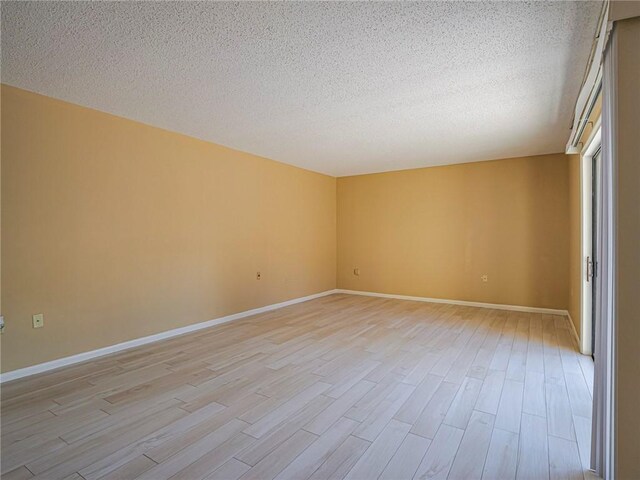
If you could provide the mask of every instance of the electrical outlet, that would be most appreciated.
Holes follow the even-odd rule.
[[[44,325],[44,315],[42,314],[36,314],[32,316],[32,322],[33,328],[42,328]]]
[[[257,272],[256,274],[256,278],[257,280],[261,280],[261,272]]]
[[[481,276],[481,279],[483,283],[487,283],[488,281],[488,276],[489,275],[485,274]]]
[[[353,271],[353,273],[355,276],[359,276],[360,275],[360,271],[359,268],[354,268]]]

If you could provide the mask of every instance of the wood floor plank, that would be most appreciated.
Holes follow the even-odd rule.
[[[352,387],[365,377],[378,366],[381,364],[377,361],[372,361],[370,362],[365,362],[348,372],[331,388],[326,393],[326,395],[333,398],[339,398]]]
[[[587,385],[581,372],[577,374],[565,372],[565,379],[571,410],[573,414],[579,416],[587,418],[591,418],[592,414],[592,400]]]
[[[487,374],[483,382],[475,407],[476,410],[495,415],[497,413],[505,379],[505,372],[500,370],[490,370]]]
[[[586,382],[591,396],[593,397],[593,392],[594,370],[594,363],[591,357],[587,355],[579,355],[578,359],[580,364],[581,371]]]
[[[571,409],[567,392],[565,385],[546,384],[546,399],[548,427],[548,434],[569,440],[575,441],[575,436]]]
[[[304,429],[317,435],[321,435],[333,424],[349,410],[352,406],[372,389],[376,385],[372,382],[362,380],[356,384],[339,398],[331,403],[324,411],[319,414],[304,427]]]
[[[583,469],[585,471],[590,470],[591,448],[591,419],[583,417],[574,416],[573,420],[577,439],[578,448]]]
[[[462,348],[450,346],[441,354],[440,358],[436,364],[432,368],[430,372],[431,373],[438,376],[446,377],[450,370],[452,365],[460,355],[462,352]]]
[[[307,478],[328,459],[331,454],[336,449],[345,441],[358,425],[358,422],[347,418],[341,418],[327,431],[316,440],[283,470],[280,473],[275,479],[280,480],[290,479],[294,480]]]
[[[160,437],[161,432],[155,432],[154,438],[160,439],[159,443],[154,441],[141,445],[151,447],[145,450],[145,454],[156,462],[160,463],[180,451],[188,445],[204,437],[222,426],[232,420],[240,417],[242,412],[247,408],[259,401],[260,396],[248,396],[240,402],[224,409],[212,416],[204,419],[192,427],[182,431],[174,432],[166,437]]]
[[[101,477],[101,480],[129,480],[135,478],[155,466],[156,463],[144,455],[141,455],[126,463],[118,468],[117,468],[110,473]]]
[[[495,346],[492,348],[480,348],[473,362],[467,371],[466,376],[484,380],[489,370],[492,359],[495,352]],[[490,336],[485,338],[491,338]]]
[[[546,417],[546,403],[545,380],[544,373],[532,371],[527,371],[525,379],[523,399],[523,412],[528,414]]]
[[[204,437],[187,446],[177,454],[170,457],[136,478],[139,480],[156,480],[159,478],[169,478],[184,469],[221,445],[231,438],[238,434],[247,424],[237,419],[233,419],[224,425],[210,433]]]
[[[372,412],[392,391],[401,380],[392,374],[388,374],[390,375],[384,378],[374,387],[350,408],[345,415],[350,418],[360,422],[364,421]]]
[[[64,441],[58,438],[54,438],[43,442],[33,442],[29,445],[26,445],[22,448],[18,449],[3,448],[2,462],[1,466],[2,470],[2,475],[29,463],[38,460],[43,456],[41,452],[46,452],[50,459],[56,452],[65,450],[69,447]],[[16,447],[15,444],[11,446]]]
[[[346,475],[369,447],[371,443],[357,437],[349,436],[325,461],[309,478],[309,480],[335,480],[344,478]]]
[[[443,377],[436,376],[431,374],[427,374],[405,402],[396,413],[394,418],[405,423],[413,424],[421,414],[427,404],[432,398],[443,379]]]
[[[220,467],[207,476],[204,480],[236,480],[243,476],[251,467],[234,458],[232,458]]]
[[[464,434],[464,430],[444,424],[439,428],[418,469],[414,477],[416,479],[425,480],[446,479],[450,470]]]
[[[547,423],[545,418],[527,414],[523,414],[520,436],[517,472],[516,478],[519,480],[543,480],[549,478],[549,451],[547,431]]]
[[[195,461],[171,476],[171,480],[195,480],[203,478],[223,465],[237,454],[251,445],[256,439],[240,432],[233,436],[205,454]]]
[[[439,360],[439,356],[433,353],[427,352],[422,355],[420,361],[416,365],[406,376],[403,382],[412,385],[419,385],[423,381],[427,374],[431,369],[437,362]]]
[[[543,331],[541,323],[539,327],[535,327],[532,325],[529,332],[529,339],[526,363],[526,372],[533,372],[544,373],[544,354],[542,341],[543,339]]]
[[[465,378],[456,395],[444,419],[444,423],[458,428],[465,429],[471,416],[481,389],[483,382],[475,378],[469,377]]]
[[[485,462],[495,421],[495,416],[483,412],[473,411],[457,452],[449,474],[448,478],[452,480],[462,480],[481,479]]]
[[[517,381],[524,382],[526,371],[527,354],[526,351],[518,350],[512,348],[507,368],[506,379]]]
[[[507,379],[504,384],[501,398],[495,423],[496,428],[498,428],[516,433],[519,433],[523,399],[524,383]]]
[[[488,369],[502,371],[506,372],[508,366],[511,353],[512,347],[511,343],[499,343],[495,350],[494,355]]]
[[[279,446],[271,453],[264,458],[249,470],[242,476],[242,480],[271,480],[277,476],[292,461],[312,443],[319,437],[303,430],[299,430]]]
[[[254,466],[283,442],[289,438],[306,424],[309,418],[312,418],[331,404],[332,400],[327,397],[320,395],[310,402],[301,410],[285,422],[275,427],[258,440],[249,448],[235,455],[236,458],[251,466]]]
[[[324,392],[332,386],[322,382],[317,382],[301,392],[269,413],[248,428],[244,431],[249,435],[259,438],[269,431],[270,429],[286,420],[302,408],[313,399]]]
[[[408,479],[413,477],[423,458],[431,442],[430,440],[420,436],[409,433],[404,440],[379,477],[380,480],[387,480]]]
[[[413,392],[416,388],[412,386],[404,384],[398,384],[394,390],[389,395],[360,425],[358,429],[354,432],[354,435],[369,441],[373,441],[381,433],[388,423]]]
[[[577,444],[574,442],[557,437],[549,436],[549,454],[550,476],[550,480],[583,480],[584,477]]]
[[[115,414],[99,416],[68,432],[61,434],[60,438],[70,445],[80,441],[86,442],[103,434],[105,430],[112,429],[121,426],[125,426],[130,423],[131,418],[140,418],[141,416],[154,415],[168,408],[181,406],[181,402],[175,399],[171,399],[165,402],[159,402],[152,405],[146,405],[146,409],[141,405]],[[216,403],[215,408],[220,410],[225,407]]]
[[[562,362],[559,354],[555,353],[549,353],[545,352],[544,356],[545,374],[545,383],[549,384],[560,385],[564,385],[564,373],[562,367]]]
[[[459,388],[459,385],[448,382],[442,382],[418,418],[413,424],[411,432],[433,440],[454,399]]]
[[[186,412],[175,407],[171,407],[152,417],[146,417],[122,426],[115,430],[109,431],[104,435],[98,435],[93,439],[81,445],[70,445],[59,451],[41,457],[27,464],[28,469],[36,474],[36,478],[48,479],[56,478],[79,471],[97,461],[156,431],[163,428],[184,416]]]
[[[20,449],[20,444],[30,443],[34,440],[37,441],[46,438],[65,437],[68,433],[89,423],[105,419],[110,416],[107,413],[91,405],[86,408],[81,408],[62,414],[51,417],[47,417],[44,421],[33,424],[19,430],[9,433],[2,438],[3,444],[8,447],[16,443],[15,448]],[[109,418],[108,420],[112,421],[115,419]]]
[[[515,433],[494,428],[492,435],[482,476],[484,480],[507,479],[514,479],[516,475],[518,452],[519,435]]]
[[[11,435],[33,426],[36,425],[36,429],[40,428],[39,423],[48,419],[53,419],[57,417],[52,411],[46,409],[37,412],[33,415],[29,415],[22,417],[17,417],[15,421],[11,422],[8,419],[6,425],[4,422],[5,420],[3,415],[3,422],[1,435],[4,443],[5,438],[10,438]]]
[[[380,434],[345,477],[346,479],[357,480],[369,478],[377,478],[383,471],[409,432],[411,425],[392,419]]]
[[[2,475],[2,478],[6,480],[27,480],[33,477],[33,475],[25,466],[21,466]]]

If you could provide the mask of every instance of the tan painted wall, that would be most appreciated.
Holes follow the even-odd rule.
[[[2,307],[7,326],[2,342],[2,371],[8,371],[237,312],[335,288],[336,248],[336,179],[10,87],[2,86]],[[31,314],[45,314],[45,328],[31,329]],[[256,281],[256,271],[261,271],[264,279]]]
[[[617,139],[618,179],[617,214],[617,317],[616,400],[617,404],[616,425],[616,478],[623,480],[640,478],[640,468],[638,438],[640,431],[640,416],[638,412],[638,399],[640,395],[640,105],[640,26],[640,17],[616,22],[618,41],[618,90]]]
[[[342,178],[335,179],[3,85],[2,90],[2,223],[4,230],[2,257],[2,304],[8,330],[2,338],[3,372],[245,310],[333,288],[342,288],[441,298],[566,309],[570,307],[575,233],[574,164],[563,154],[503,160]],[[31,329],[31,314],[45,313],[45,329]],[[352,276],[353,267],[360,267],[360,277]],[[254,280],[259,269],[264,280]],[[489,283],[479,280],[486,272]]]
[[[614,21],[626,19],[634,17],[640,16],[640,2],[637,0],[611,0],[610,3],[609,17],[609,21]]]
[[[550,155],[447,166],[342,178],[338,178],[338,266],[337,283],[339,288],[437,298],[566,309],[569,295],[569,162],[564,154]],[[486,273],[490,280],[484,284],[479,277]],[[360,277],[352,275],[355,267],[360,268]]]

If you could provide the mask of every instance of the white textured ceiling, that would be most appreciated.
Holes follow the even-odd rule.
[[[352,3],[280,2],[276,3],[116,2],[2,2],[2,82],[15,86],[316,171],[339,176],[563,151],[571,122],[572,112],[594,35],[601,2],[430,2]]]

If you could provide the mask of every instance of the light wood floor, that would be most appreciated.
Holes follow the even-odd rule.
[[[577,354],[566,317],[344,295],[333,295],[28,379],[2,385],[2,479],[9,479],[232,479],[289,479],[530,478],[583,478],[588,463],[593,365],[590,358]]]

